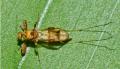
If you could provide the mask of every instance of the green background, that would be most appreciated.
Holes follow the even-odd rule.
[[[110,22],[114,22],[106,27],[102,26],[104,27],[94,28],[90,30],[102,30],[109,31],[113,36],[114,37],[108,40],[97,42],[91,42],[94,44],[104,45],[115,50],[109,50],[105,48],[101,47],[91,46],[93,45],[80,44],[76,43],[70,44],[68,43],[58,50],[53,50],[47,49],[43,47],[39,48],[39,51],[41,63],[39,65],[37,56],[35,56],[33,47],[31,48],[29,53],[28,53],[26,58],[22,66],[22,69],[120,69],[120,18],[120,1],[118,0],[53,0],[44,19],[40,28],[41,29],[43,29],[52,26],[70,30],[75,29],[83,29],[85,28]],[[1,52],[2,56],[1,57],[1,65],[1,69],[17,69],[20,59],[21,61],[20,51],[18,50],[19,46],[17,46],[17,42],[16,37],[18,31],[20,31],[19,26],[23,21],[24,20],[28,20],[28,24],[31,29],[37,20],[39,16],[38,15],[42,14],[43,11],[47,2],[47,0],[2,0],[2,10],[1,25],[1,41],[2,45]],[[73,39],[71,42],[82,40],[100,39],[99,38],[102,33],[88,32],[71,32],[70,35]],[[109,36],[105,34],[104,33],[102,38],[108,37]],[[93,53],[94,51],[94,55],[92,55]],[[91,59],[92,56],[92,61]]]

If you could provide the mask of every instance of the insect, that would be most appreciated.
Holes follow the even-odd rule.
[[[60,28],[50,27],[47,28],[42,30],[39,30],[36,28],[37,24],[35,24],[33,29],[29,30],[31,29],[28,29],[27,22],[27,20],[24,20],[22,25],[20,25],[20,27],[22,31],[23,32],[18,32],[17,36],[18,44],[19,46],[20,44],[21,54],[23,57],[26,53],[26,50],[28,46],[31,46],[35,48],[36,49],[38,46],[38,44],[42,45],[47,48],[55,50],[60,48],[65,44],[72,40],[73,39],[69,36],[69,32],[76,31],[83,31],[98,32],[102,32],[107,33],[110,37],[98,40],[94,40],[82,41],[75,42],[78,43],[89,44],[85,42],[98,41],[106,40],[112,38],[112,36],[109,32],[103,31],[95,31],[85,30],[87,29],[95,27],[104,26],[110,24],[111,22],[106,24],[100,25],[95,26],[87,28],[83,30],[82,29],[80,30],[65,30]],[[35,52],[37,56],[38,54],[38,53],[35,49]],[[91,44],[91,45],[100,46],[100,45]],[[61,45],[60,46],[56,48],[57,45]],[[109,48],[105,46],[104,46],[102,47]]]
[[[17,37],[17,41],[18,39],[19,44],[22,43],[21,46],[21,55],[24,56],[26,52],[26,48],[27,44],[31,44],[35,47],[36,47],[38,43],[47,43],[48,45],[53,44],[65,44],[71,40],[73,38],[69,38],[69,36],[68,32],[65,31],[65,30],[58,28],[50,27],[46,29],[39,31],[36,29],[36,25],[35,24],[34,29],[30,30],[28,30],[27,26],[27,22],[25,19],[23,23],[20,27],[22,30],[22,32],[18,32]]]

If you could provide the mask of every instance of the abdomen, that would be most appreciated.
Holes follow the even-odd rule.
[[[65,31],[58,28],[53,28],[55,29],[50,29],[49,31],[49,29],[42,31],[40,31],[39,36],[39,41],[49,43],[62,42],[64,42],[68,40],[69,38],[69,34]]]

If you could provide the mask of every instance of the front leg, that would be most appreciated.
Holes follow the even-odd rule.
[[[21,46],[20,51],[21,49],[21,56],[25,56],[27,47],[26,43],[22,43]]]

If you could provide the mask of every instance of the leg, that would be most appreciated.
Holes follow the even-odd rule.
[[[40,59],[38,49],[38,45],[36,41],[34,44],[34,50],[35,54],[38,58],[39,63],[40,63]]]
[[[21,31],[26,31],[28,29],[27,26],[27,20],[24,20],[22,25],[20,25],[20,28],[23,30]]]
[[[21,49],[21,56],[25,56],[27,47],[26,43],[23,43],[21,46],[20,51]]]
[[[38,48],[34,48],[35,55],[38,57],[38,60],[40,64],[40,58],[38,50]]]

